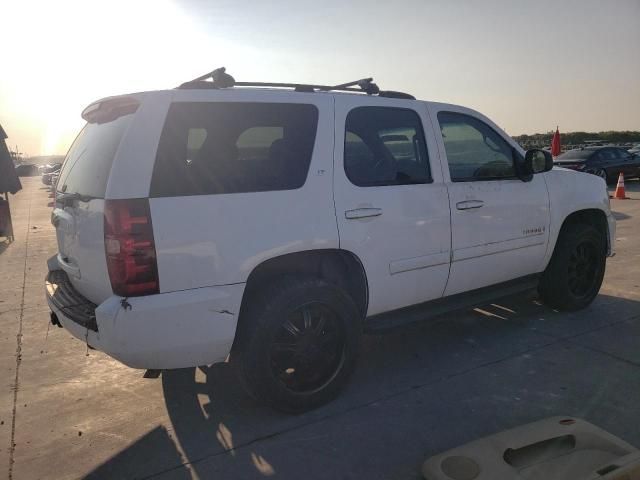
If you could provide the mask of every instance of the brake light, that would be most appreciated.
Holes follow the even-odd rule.
[[[109,277],[114,294],[126,297],[147,295],[159,293],[159,285],[155,246],[148,199],[128,199],[126,200],[106,200],[104,212],[104,234],[106,258]]]

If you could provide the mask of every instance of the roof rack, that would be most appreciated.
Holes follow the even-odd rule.
[[[226,73],[225,67],[220,67],[208,73],[180,85],[177,89],[217,89],[228,88],[236,86],[247,87],[257,87],[290,88],[297,92],[334,91],[342,91],[360,93],[390,98],[415,99],[415,97],[407,93],[394,91],[381,91],[378,86],[374,83],[372,78],[367,78],[332,86],[307,84],[287,83],[265,82],[238,82],[230,75]],[[211,81],[207,81],[210,77]]]

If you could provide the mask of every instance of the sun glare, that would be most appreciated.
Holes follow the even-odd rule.
[[[170,88],[184,80],[186,75],[197,75],[203,67],[202,52],[207,51],[207,58],[214,58],[212,40],[199,31],[196,25],[178,6],[168,0],[138,1],[115,0],[108,2],[74,1],[52,2],[19,1],[3,6],[3,17],[13,21],[5,22],[0,36],[2,45],[11,45],[18,38],[22,39],[20,49],[6,49],[8,56],[4,65],[10,65],[17,74],[0,78],[0,108],[4,115],[11,116],[13,121],[28,122],[42,126],[40,146],[30,146],[29,155],[64,153],[83,123],[79,113],[88,103],[105,96],[149,89]],[[24,34],[24,24],[29,24],[29,35]]]

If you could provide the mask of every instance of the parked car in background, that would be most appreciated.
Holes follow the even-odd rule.
[[[42,171],[42,173],[51,173],[56,172],[60,170],[62,166],[62,163],[55,163],[51,164],[48,164],[43,166]]]
[[[55,192],[55,190],[60,174],[60,172],[56,172],[51,175],[50,186],[51,191]]]
[[[554,164],[561,167],[593,174],[603,178],[607,183],[611,183],[615,182],[621,172],[625,178],[640,178],[640,157],[632,154],[622,148],[605,146],[606,147],[586,147],[566,152],[556,158]]]
[[[628,152],[634,155],[640,155],[640,146],[634,146],[628,150]]]
[[[58,175],[60,171],[62,164],[56,164],[49,166],[45,167],[44,172],[42,175],[42,183],[46,185],[52,185],[52,178]]]
[[[37,165],[33,164],[21,164],[16,166],[16,171],[17,175],[23,177],[32,176],[36,176],[39,174]]]

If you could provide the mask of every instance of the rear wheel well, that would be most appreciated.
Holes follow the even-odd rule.
[[[365,271],[359,259],[350,251],[335,249],[327,249],[298,252],[284,255],[267,260],[257,266],[248,277],[243,296],[238,324],[237,333],[244,330],[243,319],[247,304],[253,296],[259,289],[283,276],[296,275],[304,275],[319,278],[337,286],[350,296],[358,308],[361,320],[365,319],[368,303],[368,289]]]
[[[603,235],[608,252],[612,246],[609,244],[608,225],[605,213],[601,210],[597,209],[586,209],[571,213],[564,221],[558,236],[562,235],[563,231],[568,225],[583,224],[590,225],[597,229],[600,234]]]

